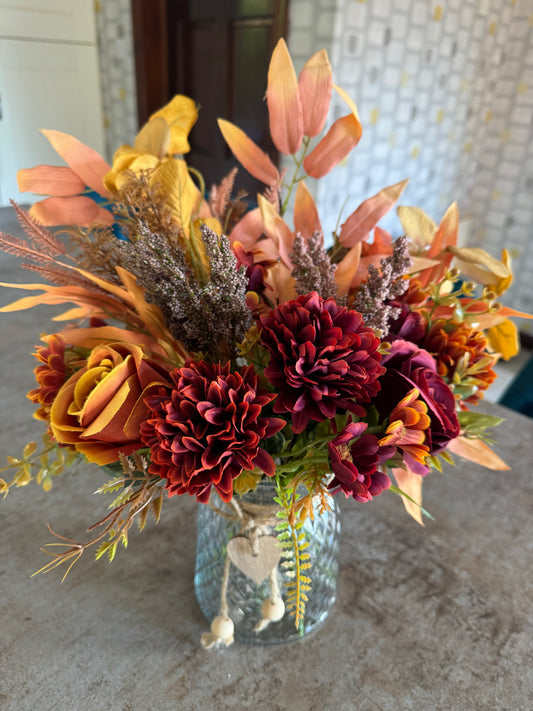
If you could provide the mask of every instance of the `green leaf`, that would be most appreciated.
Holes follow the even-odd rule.
[[[479,435],[489,428],[495,427],[504,422],[504,418],[502,418],[478,412],[465,411],[457,413],[458,419],[462,429],[470,435]]]

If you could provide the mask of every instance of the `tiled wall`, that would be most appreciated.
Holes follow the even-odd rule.
[[[310,55],[324,46],[331,58],[335,81],[356,100],[364,129],[363,138],[348,160],[336,168],[319,186],[317,197],[325,231],[333,231],[344,203],[345,218],[365,197],[407,177],[411,179],[400,203],[419,205],[438,222],[447,206],[456,199],[469,233],[468,244],[482,246],[497,257],[503,247],[510,247],[515,258],[515,282],[506,299],[518,309],[533,311],[533,247],[531,243],[533,224],[533,0],[289,0],[290,30],[288,42],[298,71]],[[133,142],[137,126],[130,0],[96,0],[96,8],[100,50],[108,159],[119,145]],[[395,234],[401,229],[393,212],[381,224]],[[347,112],[341,100],[333,100],[331,120]],[[522,330],[532,330],[529,322],[522,322]]]
[[[132,144],[138,131],[134,56],[130,0],[95,0],[95,8],[99,51],[106,146],[106,159],[111,162],[114,151],[123,144]]]
[[[346,196],[350,196],[343,213],[346,217],[363,199],[407,177],[411,179],[400,203],[419,205],[438,222],[447,206],[455,199],[469,228],[468,244],[483,247],[498,257],[502,247],[510,247],[515,258],[515,282],[505,300],[519,309],[533,311],[533,248],[530,244],[533,230],[533,3],[529,0],[337,0],[291,0],[289,46],[300,66],[310,53],[325,45],[331,57],[335,81],[356,100],[364,129],[363,138],[346,163],[338,167],[319,185],[317,197],[326,231],[334,229]],[[401,227],[392,213],[381,224],[397,235]],[[347,111],[339,98],[332,104],[331,121]],[[333,25],[333,37],[326,43],[322,29]],[[529,322],[522,322],[521,329],[532,330]]]

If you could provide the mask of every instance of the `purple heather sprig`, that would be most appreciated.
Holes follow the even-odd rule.
[[[317,231],[307,240],[304,239],[300,233],[296,234],[293,244],[293,250],[290,255],[293,265],[292,273],[296,283],[296,290],[299,295],[304,295],[314,291],[324,299],[337,296],[337,286],[334,279],[336,265],[332,264],[326,250],[323,246],[323,235]]]
[[[185,254],[180,248],[171,247],[163,235],[154,234],[146,227],[141,226],[137,240],[133,243],[122,242],[118,245],[125,267],[137,276],[139,283],[145,288],[147,300],[159,306],[171,333],[191,351],[205,353],[211,360],[232,357],[235,343],[241,341],[251,324],[251,316],[245,301],[248,284],[245,268],[239,267],[226,235],[219,236],[212,230],[203,224],[201,231],[206,253],[210,263],[210,272],[207,281],[201,284],[188,263]]]
[[[362,314],[365,324],[373,329],[381,338],[389,331],[389,320],[395,318],[399,315],[399,309],[385,302],[392,300],[404,293],[408,287],[409,283],[408,279],[404,278],[412,265],[407,239],[404,235],[395,240],[391,256],[382,259],[380,270],[371,264],[368,268],[368,279],[360,288],[351,307]]]

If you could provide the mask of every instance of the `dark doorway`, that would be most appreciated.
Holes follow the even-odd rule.
[[[277,154],[269,138],[267,109],[264,99],[268,66],[271,53],[278,39],[287,33],[287,0],[150,0],[132,0],[136,62],[139,120],[140,124],[178,92],[192,97],[200,105],[200,117],[190,136],[191,151],[186,160],[203,174],[207,186],[220,181],[236,163],[220,134],[215,120],[220,117],[230,120],[242,129],[277,163]],[[236,185],[247,190],[252,198],[261,186],[240,169]]]

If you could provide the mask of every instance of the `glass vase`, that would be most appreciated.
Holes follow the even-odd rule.
[[[330,510],[320,514],[315,508],[313,520],[309,515],[297,534],[304,536],[304,552],[309,555],[304,573],[310,580],[304,614],[297,628],[290,607],[291,580],[294,581],[291,547],[287,544],[282,555],[265,579],[257,582],[233,562],[236,539],[253,553],[266,563],[264,549],[268,549],[268,555],[272,555],[272,550],[281,551],[275,527],[282,520],[275,514],[281,509],[274,499],[276,492],[275,481],[264,478],[255,490],[241,497],[235,497],[236,506],[225,504],[215,495],[209,505],[199,503],[197,517],[197,545],[195,579],[195,593],[202,611],[209,622],[222,613],[234,622],[234,640],[247,643],[278,643],[297,639],[311,632],[324,621],[336,598],[337,561],[340,524],[336,502],[330,497]],[[273,602],[273,595],[281,596],[286,611],[280,619],[264,623],[264,612],[267,599]]]

